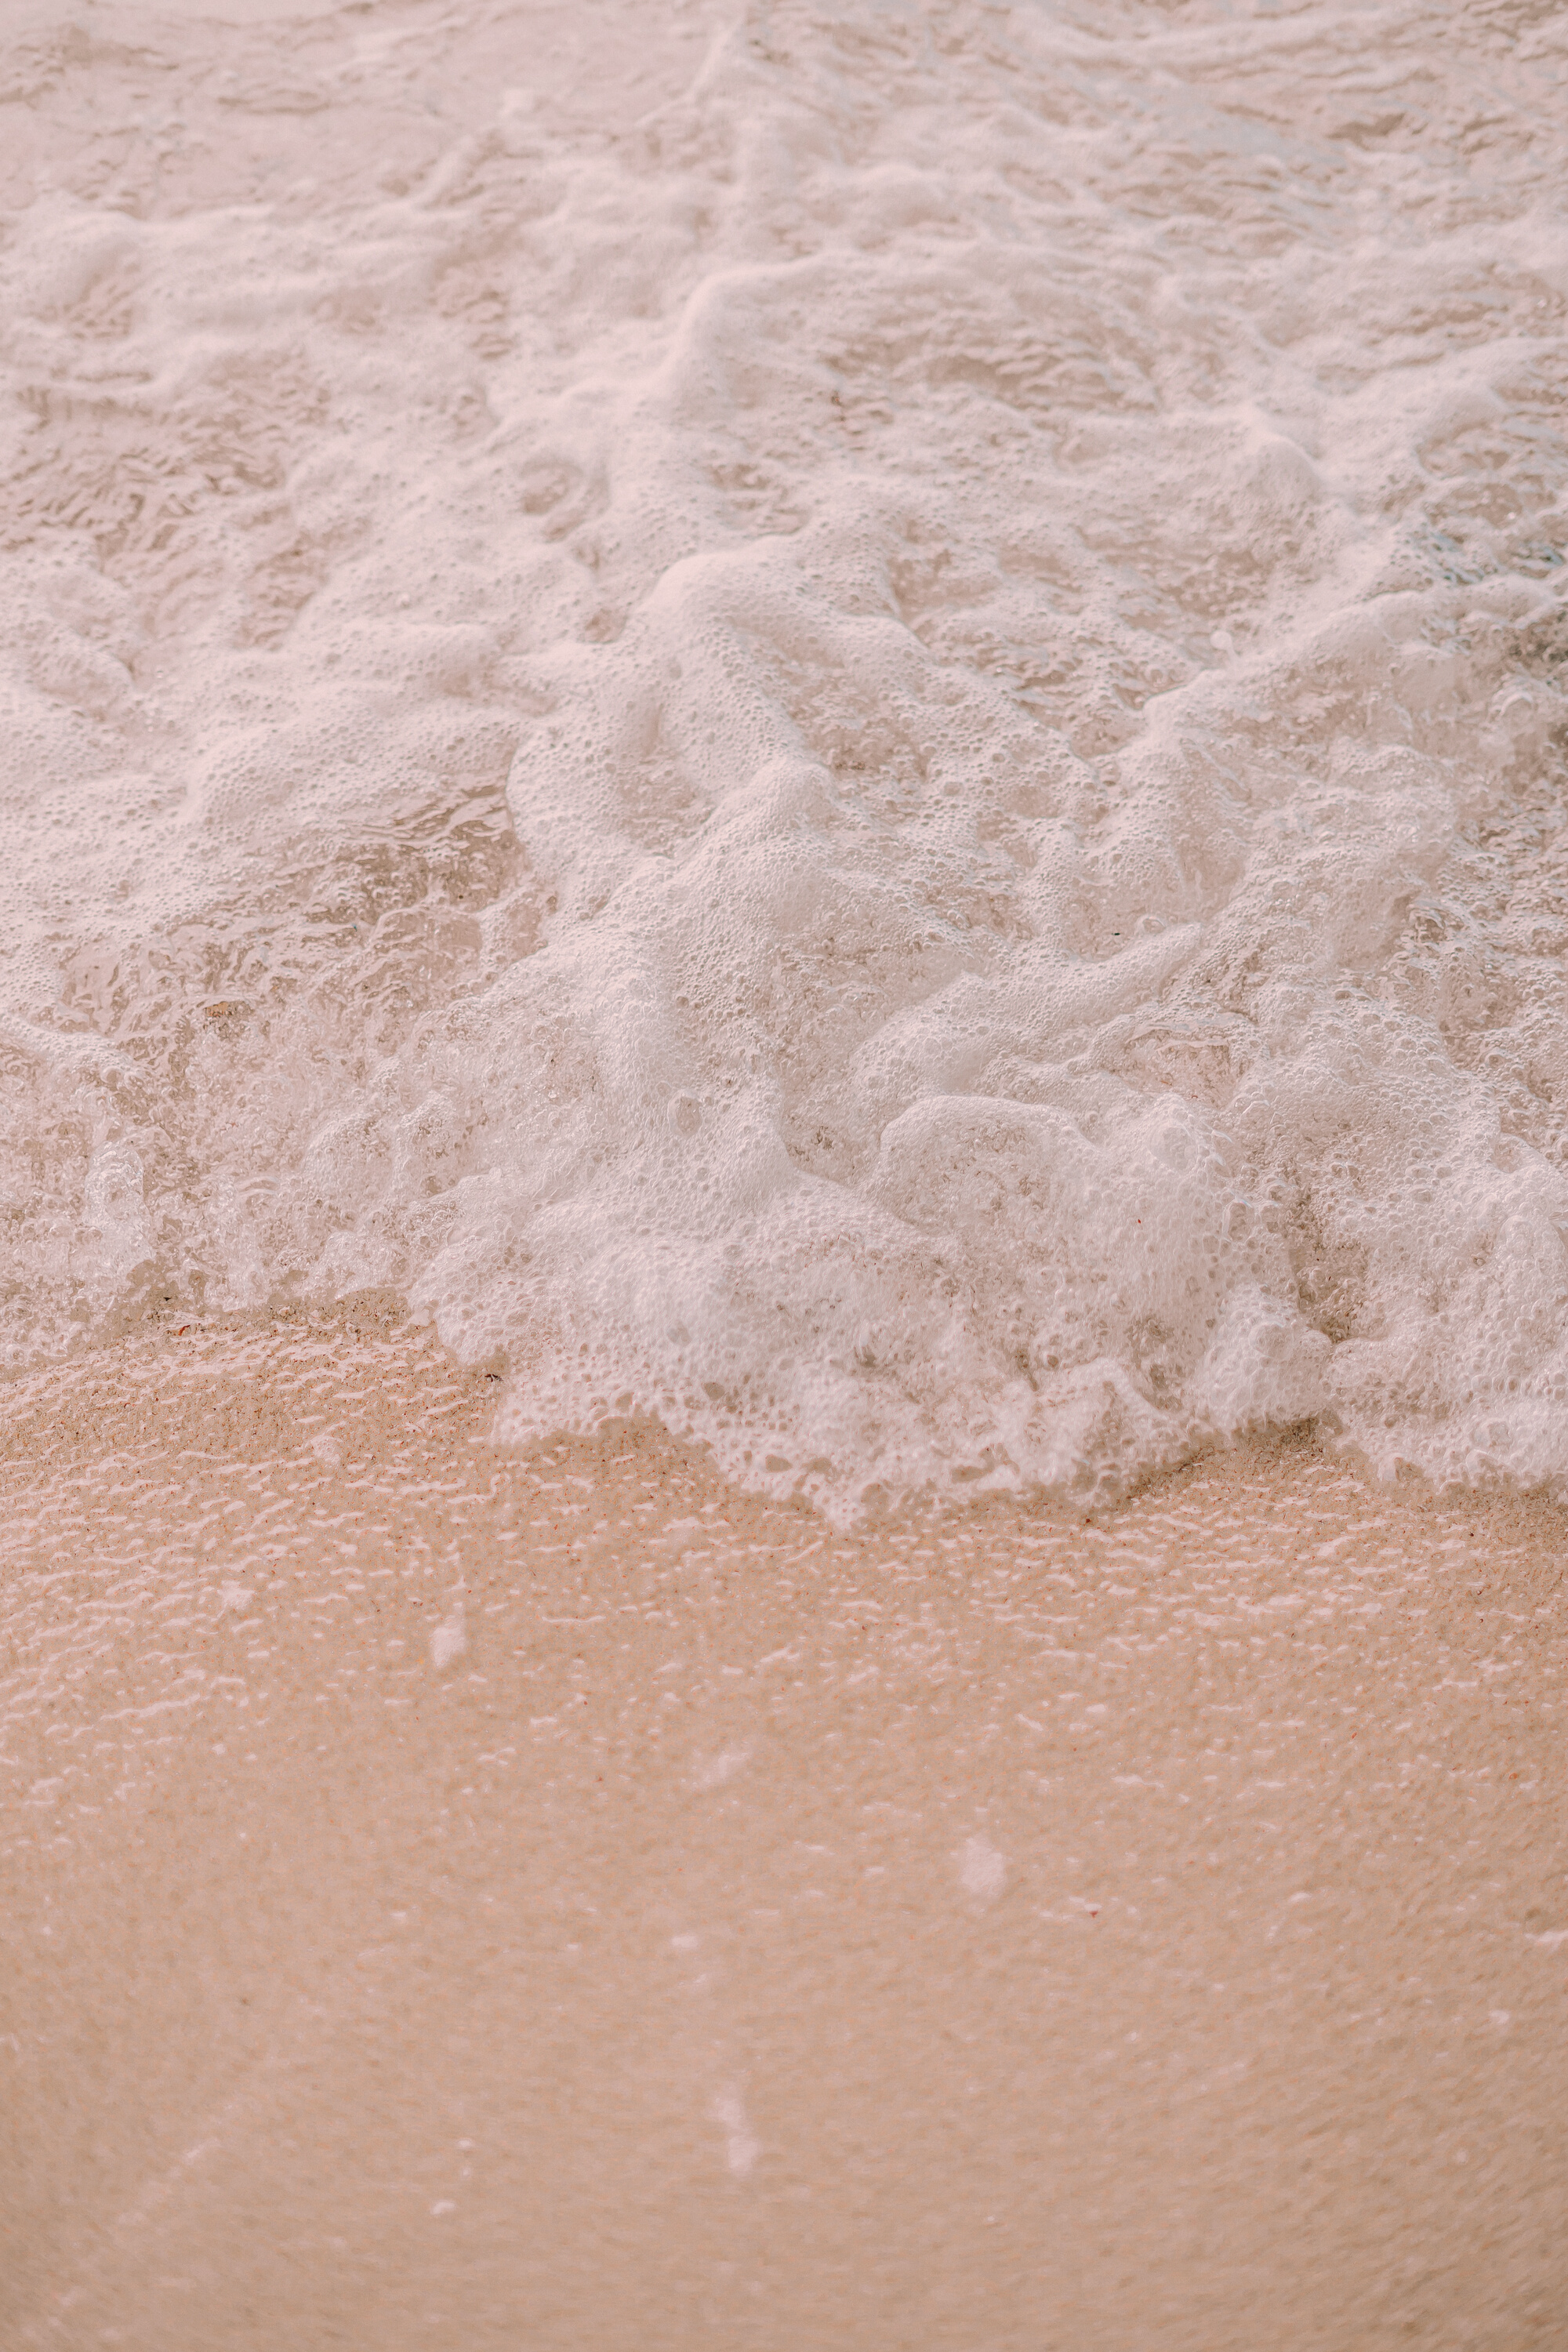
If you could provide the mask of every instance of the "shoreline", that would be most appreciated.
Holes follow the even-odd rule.
[[[1353,1450],[1323,1444],[1311,1418],[1215,1442],[1180,1460],[1153,1466],[1107,1499],[1070,1501],[1057,1494],[990,1489],[974,1494],[919,1495],[835,1520],[804,1490],[785,1498],[743,1485],[716,1464],[704,1440],[679,1435],[657,1420],[608,1415],[598,1429],[515,1439],[473,1424],[473,1415],[495,1423],[505,1412],[507,1375],[499,1359],[466,1364],[439,1339],[433,1325],[415,1318],[399,1291],[359,1292],[331,1305],[274,1306],[216,1318],[142,1317],[78,1353],[0,1375],[0,1476],[9,1484],[28,1443],[29,1409],[65,1405],[47,1442],[58,1453],[61,1429],[78,1428],[82,1418],[75,1392],[110,1391],[130,1373],[141,1388],[161,1365],[178,1376],[264,1378],[278,1353],[298,1348],[313,1357],[362,1347],[421,1367],[423,1387],[441,1392],[443,1412],[464,1412],[466,1436],[521,1468],[567,1450],[616,1461],[630,1451],[684,1467],[745,1511],[809,1517],[826,1535],[856,1541],[981,1527],[998,1517],[1063,1528],[1112,1526],[1122,1514],[1150,1504],[1195,1476],[1254,1474],[1308,1461],[1363,1494],[1372,1511],[1472,1523],[1508,1542],[1568,1543],[1568,1503],[1548,1485],[1526,1486],[1504,1476],[1482,1484],[1439,1486],[1408,1465],[1394,1484],[1380,1481]],[[85,1430],[75,1441],[79,1448],[97,1443]],[[225,1427],[221,1410],[212,1434]]]
[[[1254,2343],[1260,2309],[1281,2352],[1442,2341],[1545,2347],[1563,2310],[1568,2067],[1558,2021],[1568,1948],[1563,1786],[1565,1515],[1544,1501],[1389,1497],[1294,1439],[1208,1456],[1086,1520],[1006,1505],[842,1533],[810,1511],[739,1494],[663,1433],[628,1429],[512,1455],[488,1444],[495,1383],[453,1366],[428,1335],[363,1302],[342,1318],[127,1341],[10,1386],[0,1402],[0,1743],[12,2137],[3,2193],[22,2250],[0,2292],[9,2342],[180,2351],[299,2341],[503,2347],[1000,2347],[1214,2352]]]

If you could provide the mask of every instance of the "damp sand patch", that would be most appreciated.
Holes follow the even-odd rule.
[[[999,1507],[937,1525],[841,1536],[810,1513],[750,1499],[655,1433],[510,1455],[488,1444],[496,1389],[387,1316],[137,1339],[8,1389],[0,1403],[0,1733],[7,2129],[0,2200],[16,2227],[0,2295],[6,2343],[248,2350],[284,2341],[491,2347],[1020,2345],[1215,2352],[1266,2331],[1276,2347],[1547,2344],[1563,2309],[1565,2162],[1563,1517],[1528,1502],[1457,1509],[1389,1500],[1298,1444],[1215,1456],[1089,1524]]]

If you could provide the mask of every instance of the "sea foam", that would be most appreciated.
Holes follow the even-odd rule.
[[[596,11],[592,45],[568,12],[318,10],[299,23],[39,17],[1,112],[31,138],[4,192],[1,581],[11,855],[5,877],[5,1348],[18,1367],[153,1315],[396,1288],[468,1358],[506,1360],[506,1434],[654,1413],[752,1486],[826,1505],[1009,1488],[1096,1499],[1219,1438],[1307,1418],[1379,1473],[1558,1483],[1568,1474],[1568,822],[1563,776],[1568,31],[1526,8],[796,5],[681,8]]]

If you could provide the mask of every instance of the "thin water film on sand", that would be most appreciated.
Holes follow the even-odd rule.
[[[491,1383],[374,1315],[346,1328],[212,1332],[120,1349],[13,1389],[0,1424],[0,1919],[8,1954],[0,2199],[16,2233],[0,2294],[6,2345],[268,2352],[280,2342],[470,2352],[931,2347],[1203,2352],[1393,2352],[1412,2343],[1549,2352],[1561,2334],[1565,2145],[1562,1515],[1376,1504],[1347,1472],[1300,1444],[1213,1459],[1100,1521],[990,1507],[858,1534],[736,1490],[648,1427],[519,1454],[487,1445]]]

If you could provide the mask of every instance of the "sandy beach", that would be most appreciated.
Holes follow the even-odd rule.
[[[5,0],[0,67],[0,2352],[1562,2352],[1568,2340],[1566,1610],[1568,1252],[1568,14],[1531,0]]]
[[[1568,2176],[1561,1515],[1529,1502],[1452,1507],[1377,1494],[1299,1441],[1215,1456],[1093,1522],[992,1509],[855,1536],[735,1493],[658,1433],[633,1429],[518,1455],[489,1444],[500,1391],[372,1300],[327,1326],[291,1321],[144,1336],[11,1387],[1,1409],[5,2114],[4,2342],[174,2352],[416,2347],[1016,2352],[1352,2352],[1386,2346],[1552,2347],[1565,2322],[1562,2215]]]

